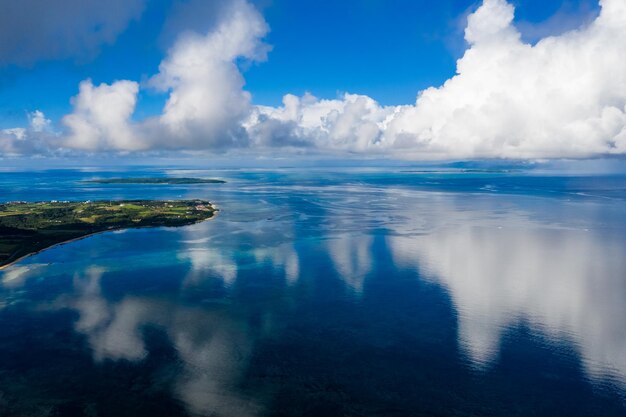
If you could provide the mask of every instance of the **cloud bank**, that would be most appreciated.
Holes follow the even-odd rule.
[[[418,160],[473,158],[579,158],[626,153],[626,20],[626,4],[621,0],[600,0],[601,12],[595,20],[578,29],[541,39],[534,45],[524,42],[513,23],[514,7],[505,0],[486,0],[469,18],[464,34],[469,47],[457,64],[457,73],[442,85],[419,92],[415,104],[384,107],[369,97],[352,93],[330,100],[318,99],[309,94],[299,97],[287,93],[280,108],[254,105],[239,67],[240,61],[256,62],[265,60],[269,47],[262,42],[269,29],[261,14],[246,1],[234,1],[214,29],[206,33],[187,32],[171,48],[147,86],[169,95],[162,114],[148,120],[132,121],[140,84],[133,81],[119,81],[109,85],[93,86],[89,80],[81,83],[79,94],[73,100],[74,112],[63,119],[64,132],[56,146],[61,148],[114,151],[158,150],[164,149],[221,151],[236,148],[269,153],[303,148],[309,151],[377,155]]]
[[[369,97],[349,95],[337,100],[327,101],[287,96],[281,109],[257,108],[260,117],[251,126],[269,136],[262,124],[273,125],[279,136],[285,136],[285,126],[291,126],[287,136],[336,149],[381,152],[418,159],[499,157],[506,158],[581,157],[626,152],[626,60],[623,53],[626,47],[626,5],[620,0],[603,0],[601,15],[587,27],[557,36],[545,38],[533,46],[523,42],[517,29],[513,26],[514,8],[504,0],[485,0],[482,6],[469,17],[465,35],[469,48],[457,64],[457,74],[438,88],[430,88],[419,93],[415,104],[410,106],[382,107]]]

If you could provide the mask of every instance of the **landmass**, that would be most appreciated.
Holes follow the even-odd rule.
[[[13,202],[0,204],[0,270],[25,257],[53,246],[100,232],[130,228],[167,226],[176,227],[188,225],[209,219],[214,216],[217,210],[210,202],[202,200],[153,201],[149,200],[125,200],[127,201],[43,202]]]
[[[224,183],[227,181],[216,179],[192,178],[182,178],[160,177],[145,177],[129,178],[108,178],[88,180],[83,182],[101,184],[167,184],[174,185],[181,184],[179,185],[188,184],[219,184]]]
[[[448,174],[471,173],[510,173],[515,172],[514,170],[504,169],[470,169],[436,169],[428,170],[430,169],[418,170],[404,170],[400,172],[407,173],[414,173],[437,174]]]

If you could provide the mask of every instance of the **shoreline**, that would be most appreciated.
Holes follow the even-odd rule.
[[[91,237],[100,234],[123,230],[161,228],[161,227],[166,228],[168,227],[173,228],[185,227],[201,223],[212,220],[216,217],[219,212],[217,206],[212,204],[212,207],[215,209],[211,217],[195,223],[181,226],[149,226],[127,227],[113,228],[111,229],[98,231],[64,241],[56,243],[52,245],[24,255],[6,264],[0,266],[0,271],[2,271],[25,259],[43,252],[53,248]]]

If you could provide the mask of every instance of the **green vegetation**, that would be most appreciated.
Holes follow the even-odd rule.
[[[105,184],[167,184],[171,185],[184,184],[212,184],[225,183],[225,181],[217,179],[189,178],[152,177],[139,177],[137,178],[110,178],[89,180],[84,182],[90,183]]]
[[[131,200],[125,201],[67,202],[40,202],[36,203],[18,202],[0,204],[0,269],[23,257],[40,251],[54,245],[103,231],[142,227],[156,227],[165,226],[178,227],[203,221],[212,217],[217,211],[210,202],[200,200],[166,201]]]

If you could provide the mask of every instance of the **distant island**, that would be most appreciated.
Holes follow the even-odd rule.
[[[87,183],[106,184],[168,184],[172,185],[195,184],[219,184],[224,183],[227,181],[216,179],[190,178],[160,177],[138,177],[136,178],[108,178],[88,180],[83,181]]]
[[[508,173],[515,172],[515,170],[505,169],[488,169],[472,168],[467,169],[436,169],[428,170],[430,169],[416,170],[405,170],[399,171],[405,173],[414,173],[437,174],[448,174],[471,173]]]
[[[5,267],[25,257],[55,245],[105,231],[144,227],[159,227],[163,226],[174,227],[188,225],[209,219],[214,216],[217,210],[210,202],[202,200],[153,201],[149,200],[125,200],[127,201],[43,202],[13,202],[0,204],[0,269]]]

